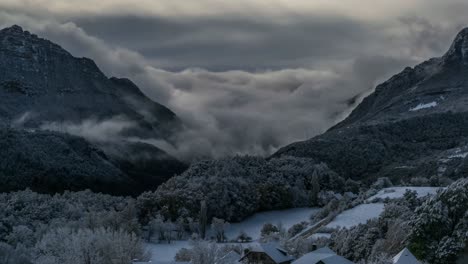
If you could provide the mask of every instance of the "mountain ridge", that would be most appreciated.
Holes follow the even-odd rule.
[[[387,176],[396,181],[409,181],[413,178],[456,179],[466,172],[468,162],[465,160],[468,143],[468,132],[465,128],[468,124],[468,79],[465,75],[468,71],[468,29],[464,28],[455,38],[451,46],[443,56],[430,59],[412,68],[408,67],[376,87],[375,91],[363,100],[351,113],[348,117],[322,134],[304,141],[293,143],[278,150],[272,157],[289,156],[312,158],[326,163],[334,170],[346,178],[371,182],[377,178]]]
[[[29,174],[17,173],[19,185],[10,184],[10,191],[27,187],[35,188],[34,181],[30,187],[27,183],[37,174],[43,175],[42,171],[52,167],[49,158],[54,156],[52,152],[41,150],[42,140],[49,132],[54,148],[68,152],[73,138],[78,137],[84,140],[79,145],[90,145],[76,151],[78,155],[68,156],[75,162],[52,163],[59,169],[74,171],[73,163],[80,162],[90,166],[89,171],[85,169],[77,174],[75,180],[71,174],[69,178],[76,182],[77,189],[89,188],[98,191],[127,194],[131,194],[154,188],[169,178],[185,169],[186,165],[155,146],[144,143],[149,139],[162,139],[170,142],[172,134],[182,128],[182,123],[175,113],[166,107],[149,99],[130,79],[113,77],[109,78],[101,71],[94,61],[88,58],[77,58],[57,44],[24,30],[16,25],[0,30],[0,128],[7,129],[7,134],[38,146],[30,151],[37,152],[38,159],[34,161],[25,156],[21,149],[12,146],[8,149],[0,150],[0,157],[2,151],[10,155],[27,158],[9,161],[14,165],[3,164],[0,169],[6,171],[6,166],[21,167],[33,167]],[[98,188],[84,178],[89,176],[105,182],[110,186],[116,186],[106,172],[102,171],[93,176],[92,161],[88,157],[88,152],[92,152],[99,157],[103,152],[106,156],[99,160],[104,168],[112,167],[116,179],[122,186],[107,189],[103,183]],[[127,191],[123,187],[126,181],[129,187]],[[47,191],[43,183],[40,191]],[[53,191],[60,190],[60,186],[55,186]],[[63,191],[68,186],[64,182]],[[9,175],[3,177],[16,178]],[[14,174],[13,170],[7,170]]]

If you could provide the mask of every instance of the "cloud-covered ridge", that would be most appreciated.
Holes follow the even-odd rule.
[[[323,5],[307,4],[302,1],[243,1],[230,5],[216,5],[210,0],[198,2],[199,6],[210,6],[202,10],[186,8],[190,5],[170,9],[167,4],[155,6],[154,2],[127,9],[118,8],[129,4],[128,0],[102,1],[94,7],[85,1],[78,3],[56,0],[42,0],[27,6],[25,1],[7,1],[0,3],[0,27],[18,24],[31,31],[58,43],[75,55],[92,58],[108,76],[129,77],[152,99],[169,107],[183,120],[186,128],[173,136],[169,143],[158,139],[144,139],[185,160],[201,157],[219,157],[236,154],[253,154],[266,155],[286,144],[317,135],[345,117],[364,96],[370,93],[375,85],[407,66],[432,56],[441,55],[449,44],[454,33],[466,22],[464,17],[454,17],[464,5],[455,1],[444,3],[445,9],[437,9],[438,1],[392,2],[392,9],[378,10],[371,15],[368,11],[374,4],[353,13],[354,1],[320,1]],[[93,120],[80,124],[67,124],[67,133],[83,134],[91,138],[100,134],[120,133],[120,128],[130,124]],[[258,17],[243,9],[251,5],[269,7]],[[416,16],[411,10],[425,10],[430,16]],[[47,129],[58,130],[64,124],[47,124]],[[41,2],[47,7],[38,7]]]

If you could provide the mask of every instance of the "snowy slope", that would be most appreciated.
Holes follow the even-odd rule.
[[[416,191],[418,195],[418,197],[423,197],[429,195],[434,195],[440,189],[442,188],[438,187],[391,187],[389,188],[385,188],[381,190],[375,195],[369,198],[368,201],[372,201],[374,199],[379,198],[383,199],[387,198],[392,199],[401,198],[407,190]]]
[[[350,209],[343,212],[337,216],[336,216],[334,220],[325,226],[331,228],[335,228],[344,227],[349,228],[356,225],[366,223],[368,220],[379,217],[379,215],[383,212],[384,208],[384,203],[374,203],[370,204],[362,204]]]

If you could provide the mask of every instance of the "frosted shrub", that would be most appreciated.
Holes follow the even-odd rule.
[[[35,250],[36,259],[35,263],[40,264],[57,264],[61,263],[74,264],[80,264],[84,263],[91,264],[128,264],[134,259],[143,260],[147,258],[140,240],[136,235],[127,233],[123,231],[112,231],[108,229],[100,228],[95,230],[87,229],[82,229],[74,230],[66,228],[61,228],[47,233],[37,244]]]

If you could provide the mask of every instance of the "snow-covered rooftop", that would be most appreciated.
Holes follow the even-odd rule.
[[[421,262],[417,260],[415,256],[406,248],[405,248],[397,254],[392,260],[394,264],[421,264]]]
[[[293,260],[295,258],[293,257],[288,255],[286,251],[283,249],[281,249],[277,243],[259,243],[261,244],[256,244],[249,252],[259,252],[264,253],[270,257],[276,263],[281,263]],[[247,253],[243,258],[249,254],[250,253]]]
[[[304,255],[300,258],[293,262],[291,263],[294,264],[315,264],[319,263],[328,264],[352,264],[354,263],[349,260],[348,260],[343,257],[339,256],[333,251],[327,247],[324,247]]]

